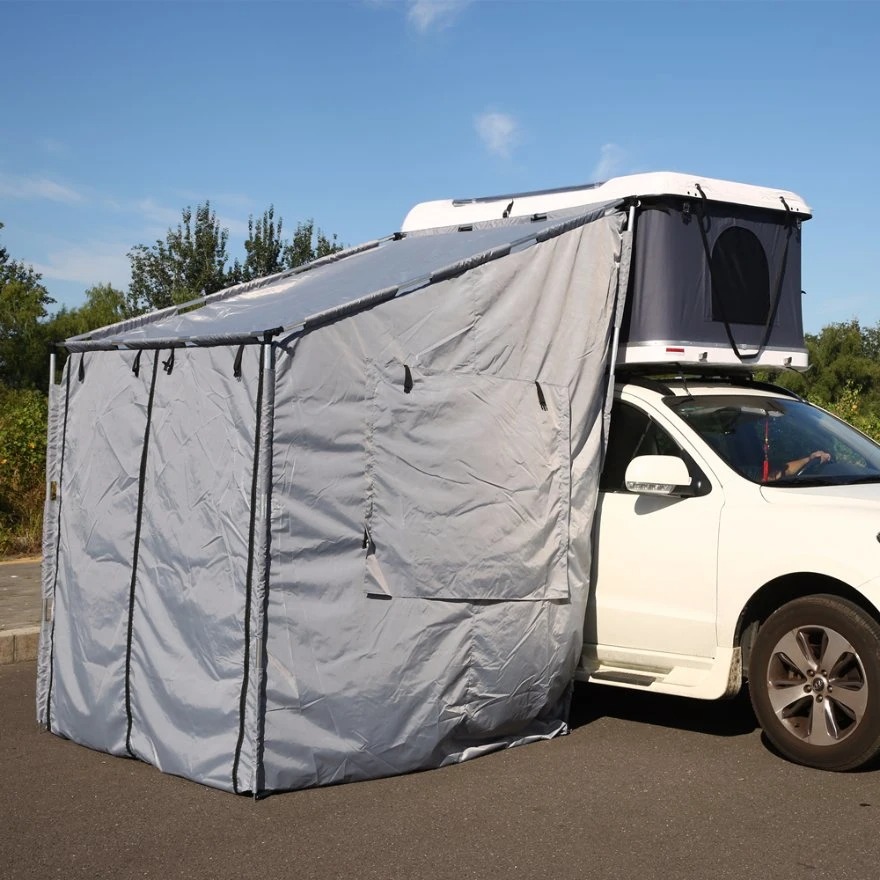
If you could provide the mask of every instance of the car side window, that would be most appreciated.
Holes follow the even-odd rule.
[[[624,479],[626,469],[632,459],[642,455],[670,455],[683,457],[681,449],[669,434],[640,409],[621,401],[615,401],[612,407],[607,451],[600,483],[600,492],[617,492],[626,491]]]

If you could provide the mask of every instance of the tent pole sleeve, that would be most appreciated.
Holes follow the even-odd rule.
[[[131,738],[133,721],[131,703],[131,663],[133,631],[134,605],[144,498],[146,472],[151,424],[158,367],[161,352],[157,350],[154,354],[153,366],[147,407],[146,420],[140,467],[132,566],[129,596],[125,662],[125,698],[126,732],[125,747],[128,754],[134,756],[131,745]]]
[[[192,347],[200,348],[225,347],[242,344],[247,345],[259,345],[267,332],[274,334],[282,332],[283,328],[278,327],[265,330],[257,330],[244,333],[226,334],[187,339],[183,337],[150,337],[139,339],[115,340],[115,338],[104,338],[92,340],[82,340],[70,339],[58,345],[71,353],[108,350],[113,351],[117,350],[172,349]]]
[[[46,690],[45,707],[45,725],[47,730],[51,731],[51,706],[52,690],[54,682],[54,662],[55,626],[56,616],[54,612],[56,605],[55,599],[57,588],[61,538],[61,516],[64,493],[63,486],[63,478],[69,407],[71,364],[68,360],[65,372],[65,390],[63,423],[60,448],[60,456],[58,476],[58,506],[55,518],[56,536],[53,561],[54,569],[52,577],[51,595],[43,598],[51,599],[53,608],[49,640],[48,682]]]
[[[604,426],[602,456],[604,461],[604,451],[608,436],[608,424],[610,420],[610,408],[613,400],[616,375],[616,367],[619,348],[619,340],[628,290],[636,226],[636,205],[630,205],[627,224],[621,236],[621,253],[617,273],[617,280],[612,321],[612,334],[603,422]]]
[[[266,343],[261,347],[255,410],[254,448],[250,502],[250,510],[248,540],[248,552],[245,587],[243,672],[239,703],[239,730],[233,762],[232,775],[233,789],[236,794],[240,793],[239,769],[242,747],[245,735],[247,699],[251,661],[251,624],[257,514],[259,499],[258,495],[261,455],[261,438],[263,417],[262,406],[266,360],[265,355]],[[236,358],[236,375],[241,377],[241,357],[244,350],[240,348]]]
[[[263,527],[257,531],[256,559],[257,565],[255,604],[254,649],[253,667],[255,671],[253,693],[254,754],[253,795],[256,799],[264,786],[263,758],[265,727],[267,677],[268,607],[271,567],[270,538],[272,523],[271,511],[272,506],[275,381],[276,344],[270,343],[263,347],[265,379],[263,401],[263,438],[260,470],[261,478],[259,501]]]
[[[53,445],[53,409],[57,404],[54,392],[57,360],[56,353],[53,349],[49,354],[47,430],[47,453],[45,491],[45,498],[47,502],[44,512],[44,521],[52,516],[50,502],[57,500],[58,483],[52,478],[52,465],[50,458]],[[46,624],[51,619],[50,604],[49,598],[43,594],[41,606],[41,626]]]

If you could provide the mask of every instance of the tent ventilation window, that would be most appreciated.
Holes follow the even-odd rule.
[[[759,238],[750,230],[740,227],[731,227],[720,234],[714,245],[711,256],[712,302],[712,320],[725,321],[731,324],[764,325],[770,312],[770,275],[767,257]]]

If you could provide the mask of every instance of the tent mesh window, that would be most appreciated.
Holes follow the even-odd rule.
[[[734,226],[721,233],[715,243],[711,256],[712,302],[712,316],[714,321],[726,321],[731,324],[762,325],[766,323],[770,309],[770,274],[766,253],[758,237],[751,231],[742,227]]]

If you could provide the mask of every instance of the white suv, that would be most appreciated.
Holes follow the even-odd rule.
[[[633,376],[617,385],[597,517],[593,577],[579,677],[587,681],[708,699],[732,696],[747,678],[755,713],[767,736],[781,753],[800,763],[835,771],[862,767],[880,751],[880,447],[847,424],[781,388],[732,377],[660,379]]]

